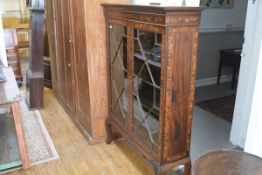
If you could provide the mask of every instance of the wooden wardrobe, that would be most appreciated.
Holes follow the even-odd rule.
[[[56,66],[52,66],[53,81],[55,81],[53,84],[55,90],[54,93],[66,111],[86,138],[88,139],[89,143],[93,144],[105,141],[106,130],[105,123],[108,114],[107,85],[106,57],[105,30],[105,25],[103,11],[100,0],[93,1],[75,0],[54,0],[53,3],[54,21],[56,48],[56,58],[50,62],[55,62]],[[118,2],[123,2],[123,0],[114,0],[113,3]],[[107,0],[109,2],[113,0]],[[130,0],[124,0],[127,2]]]

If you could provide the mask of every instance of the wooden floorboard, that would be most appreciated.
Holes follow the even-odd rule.
[[[14,172],[8,174],[11,175],[82,175],[154,175],[154,172],[149,164],[136,151],[125,144],[120,142],[114,142],[109,145],[105,144],[91,145],[87,142],[77,129],[69,117],[59,104],[49,89],[45,89],[45,108],[40,112],[54,144],[60,157],[58,160],[52,161],[42,164],[30,167],[28,170],[21,170]]]

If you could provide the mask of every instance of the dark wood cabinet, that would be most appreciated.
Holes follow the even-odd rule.
[[[43,66],[44,44],[44,38],[45,20],[44,22],[45,11],[44,7],[45,5],[43,0],[37,0],[33,1],[29,1],[28,3],[30,11],[30,26],[31,30],[30,35],[30,39],[29,44],[30,42],[29,57],[29,67],[26,74],[26,101],[30,109],[40,109],[44,107],[44,89],[43,91],[44,83],[44,71]]]
[[[58,69],[59,73],[58,74],[58,78],[60,91],[60,98],[67,111],[74,120],[75,116],[75,91],[76,93],[74,77],[73,52],[72,34],[70,22],[70,17],[69,0],[56,0],[55,2],[54,0],[56,11],[56,21],[57,29],[59,29],[60,30],[56,32],[57,36],[58,48],[58,54],[59,54],[57,58]]]
[[[196,69],[198,38],[198,31],[200,19],[201,8],[197,7],[170,7],[103,4],[106,18],[106,22],[108,54],[108,73],[109,117],[107,123],[108,133],[108,144],[118,135],[112,131],[117,131],[134,145],[150,162],[156,168],[156,174],[164,174],[176,166],[185,165],[185,175],[190,175],[191,163],[189,154],[190,146],[193,104],[194,98],[194,89]]]

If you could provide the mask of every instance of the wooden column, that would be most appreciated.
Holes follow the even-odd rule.
[[[27,72],[26,78],[27,88],[27,102],[28,106],[30,109],[34,109],[43,108],[43,85],[44,77],[43,68],[43,64],[44,30],[44,0],[30,0],[32,1],[27,1],[27,4],[30,8],[31,19],[30,25],[31,23],[31,31],[30,48],[29,69]]]

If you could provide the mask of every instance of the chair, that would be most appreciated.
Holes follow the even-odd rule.
[[[222,68],[222,66],[228,66],[233,68],[232,79],[231,88],[234,89],[235,85],[236,75],[239,70],[241,61],[241,55],[242,49],[222,49],[224,50],[220,50],[220,59],[218,71],[217,84],[220,84],[220,79]]]
[[[8,65],[11,66],[14,72],[16,80],[19,86],[23,85],[22,84],[23,77],[22,76],[21,68],[20,59],[18,51],[18,41],[17,36],[16,29],[7,29],[9,30],[4,30],[4,37],[6,49]]]

